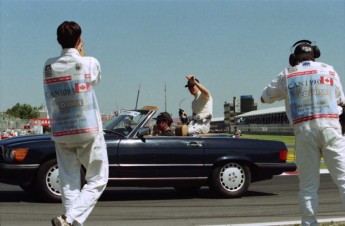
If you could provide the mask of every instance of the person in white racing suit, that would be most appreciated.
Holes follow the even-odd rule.
[[[188,135],[203,134],[208,133],[210,129],[210,124],[212,116],[213,110],[213,100],[211,95],[209,91],[206,87],[199,83],[199,79],[196,79],[194,75],[187,75],[186,77],[188,81],[185,87],[188,87],[189,92],[195,97],[192,103],[192,108],[193,114],[192,119],[188,125]]]
[[[52,120],[52,138],[55,142],[57,161],[59,169],[59,174],[61,189],[61,196],[64,209],[64,214],[52,219],[52,225],[83,225],[107,185],[109,168],[107,152],[97,100],[92,86],[97,84],[101,78],[101,69],[98,60],[92,57],[86,57],[83,48],[83,41],[81,38],[81,29],[79,25],[72,21],[65,21],[57,28],[57,39],[62,48],[61,55],[57,57],[48,59],[44,66],[44,87],[45,97],[49,115]],[[85,177],[86,183],[81,189],[81,175],[80,171],[82,166],[86,169]]]
[[[345,139],[342,134],[339,119],[339,106],[343,104],[345,99],[339,76],[332,66],[319,62],[315,62],[315,58],[320,57],[320,51],[318,47],[307,40],[302,40],[295,43],[291,48],[295,48],[294,52],[290,56],[290,63],[291,67],[284,69],[269,85],[264,88],[261,98],[261,103],[271,103],[285,99],[286,113],[290,122],[293,126],[296,139],[296,161],[299,180],[299,199],[301,214],[301,222],[303,226],[310,225],[317,225],[318,197],[320,162],[322,156],[333,180],[338,186],[343,203],[345,204]]]

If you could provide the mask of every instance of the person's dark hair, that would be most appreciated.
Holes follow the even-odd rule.
[[[80,37],[82,32],[81,28],[76,22],[72,21],[64,21],[57,29],[57,39],[62,48],[74,48],[77,42]]]
[[[159,119],[161,120],[157,120],[157,123],[162,122],[166,122],[170,128],[170,125],[171,127],[172,122],[164,119]]]
[[[170,128],[170,124],[171,125],[173,121],[170,114],[166,112],[161,112],[157,117],[157,119],[156,117],[157,122],[163,121],[167,122],[167,123]]]

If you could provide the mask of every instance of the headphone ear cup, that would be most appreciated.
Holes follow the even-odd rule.
[[[318,47],[317,46],[313,46],[314,58],[319,58],[321,54],[321,53]]]
[[[290,54],[289,59],[289,64],[292,66],[296,66],[297,64],[296,58],[295,54]]]

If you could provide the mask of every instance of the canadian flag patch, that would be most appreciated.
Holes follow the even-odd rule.
[[[330,78],[323,76],[322,76],[320,77],[321,81],[321,84],[325,84],[333,86],[333,80],[334,79]]]
[[[90,83],[85,82],[83,83],[76,83],[75,86],[75,92],[77,93],[88,92],[90,89]]]

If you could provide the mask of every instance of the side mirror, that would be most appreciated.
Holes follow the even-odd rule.
[[[137,137],[140,138],[144,143],[145,141],[145,140],[144,136],[146,135],[150,135],[150,128],[144,127],[145,128],[140,128],[137,133]]]

